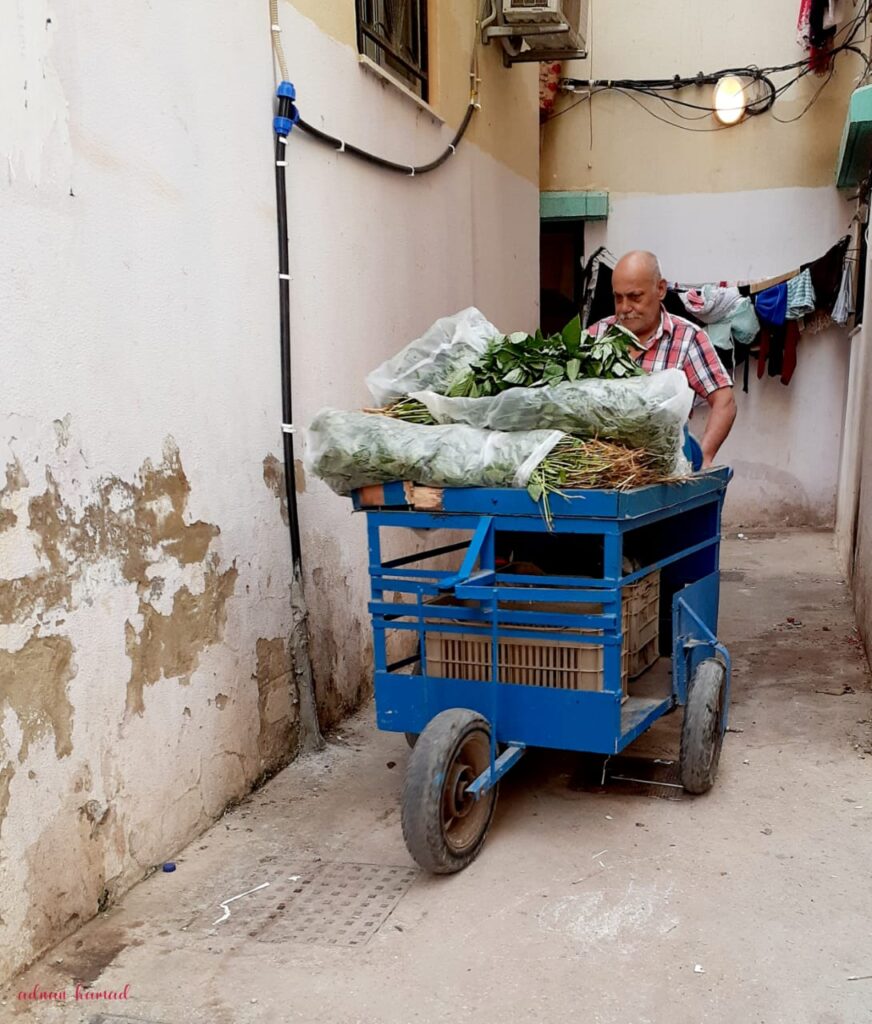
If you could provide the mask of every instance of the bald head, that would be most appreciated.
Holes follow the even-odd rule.
[[[656,255],[650,251],[636,250],[627,253],[619,259],[615,267],[614,274],[619,275],[625,273],[637,276],[647,277],[658,285],[663,277],[659,261]]]
[[[642,344],[647,343],[660,325],[661,305],[666,293],[666,282],[663,278],[659,261],[653,253],[645,251],[633,251],[627,253],[618,261],[613,272],[612,283],[617,320],[619,324],[634,333]]]

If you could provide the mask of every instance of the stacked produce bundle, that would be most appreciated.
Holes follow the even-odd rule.
[[[630,488],[682,476],[689,470],[682,453],[683,433],[693,398],[683,372],[673,369],[646,376],[628,354],[635,337],[617,326],[599,340],[584,332],[577,317],[557,335],[500,334],[476,309],[470,309],[438,321],[428,332],[371,373],[366,381],[379,407],[355,414],[324,409],[311,424],[307,454],[308,467],[341,495],[363,485],[406,479],[432,486],[526,487],[550,520],[549,494],[572,488]]]

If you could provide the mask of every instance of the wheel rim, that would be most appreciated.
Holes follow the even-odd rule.
[[[446,843],[453,852],[461,854],[475,846],[488,824],[491,806],[495,793],[494,788],[476,800],[474,796],[468,793],[468,788],[476,778],[486,770],[490,762],[490,740],[488,735],[480,730],[475,730],[462,738],[452,757],[443,787],[441,805],[442,832]]]

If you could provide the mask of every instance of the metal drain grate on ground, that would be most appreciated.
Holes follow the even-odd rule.
[[[570,782],[570,788],[588,792],[603,792],[680,800],[686,795],[680,781],[678,761],[615,756],[604,759],[584,759]]]
[[[198,915],[191,931],[205,930],[210,935],[245,936],[269,943],[294,942],[324,945],[356,946],[365,944],[379,929],[419,874],[415,868],[351,863],[317,862],[292,866],[276,864],[261,868],[262,874],[253,877],[253,884],[217,896],[213,907]],[[223,909],[230,912],[225,919]]]

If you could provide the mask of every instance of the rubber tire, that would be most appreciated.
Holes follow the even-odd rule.
[[[475,859],[481,849],[491,825],[497,800],[498,786],[494,787],[480,798],[489,805],[483,824],[471,846],[459,853],[447,844],[443,831],[442,812],[443,786],[456,755],[470,736],[476,732],[483,732],[490,743],[490,726],[484,717],[468,709],[454,708],[441,712],[428,723],[411,752],[402,795],[402,831],[409,853],[422,868],[434,874],[447,874],[459,872]]]
[[[680,774],[682,785],[687,792],[696,795],[706,793],[711,789],[716,777],[724,732],[723,722],[726,681],[726,669],[718,659],[710,658],[701,662],[697,667],[690,685],[681,734],[680,759]]]
[[[411,732],[404,732],[405,741],[410,749],[414,749],[416,745],[420,734]]]

